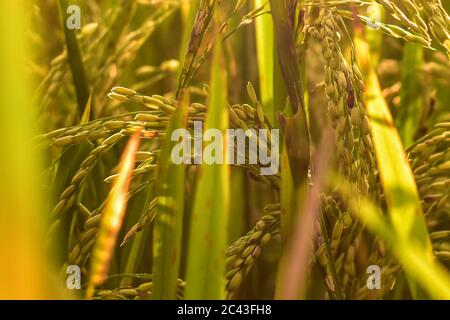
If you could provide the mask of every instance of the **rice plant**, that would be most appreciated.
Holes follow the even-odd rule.
[[[3,204],[0,216],[0,264],[9,270],[0,276],[0,298],[59,298],[104,300],[169,299],[450,299],[450,31],[449,0],[346,0],[97,0],[0,1],[0,21],[15,32],[5,33],[5,55],[0,56],[0,91],[2,98],[2,146],[0,196]],[[15,253],[22,252],[16,269],[10,264]]]

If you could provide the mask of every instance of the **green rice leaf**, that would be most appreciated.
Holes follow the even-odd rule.
[[[368,44],[357,35],[355,39],[355,44],[360,62],[367,80],[366,101],[380,177],[384,190],[390,218],[395,234],[402,245],[410,248],[419,249],[421,256],[426,259],[427,263],[431,263],[433,258],[429,236],[414,177],[399,135],[386,102],[383,97],[376,73],[371,66]],[[414,284],[409,283],[413,294],[417,297],[418,293]]]
[[[87,101],[83,114],[81,118],[80,124],[84,124],[90,121],[92,106],[92,94],[93,96],[92,90]]]
[[[203,163],[199,168],[194,208],[192,213],[186,279],[187,283],[185,295],[186,299],[223,299],[225,295],[225,248],[227,240],[227,227],[230,201],[229,166],[225,164],[209,164]],[[218,39],[215,45],[211,81],[211,89],[208,113],[206,123],[206,130],[211,128],[219,129],[224,136],[228,121],[226,91],[227,81],[222,52],[221,40]]]
[[[271,124],[275,124],[274,93],[274,52],[275,48],[274,39],[273,22],[271,16],[267,14],[259,16],[255,20],[255,25],[259,76],[259,82],[264,113],[266,114]],[[270,3],[264,0],[254,0],[255,9],[261,7],[267,3],[266,8],[270,11]]]
[[[403,241],[420,242],[424,250],[431,252],[431,247],[416,185],[413,174],[400,138],[395,126],[387,104],[383,97],[376,73],[370,66],[370,61],[366,60],[361,63],[365,72],[367,79],[367,106],[381,181],[384,189],[387,203],[392,223],[396,232]],[[357,37],[356,41],[359,57],[369,57],[368,45]]]
[[[450,274],[443,266],[428,258],[426,253],[421,247],[414,243],[407,243],[401,240],[395,230],[384,217],[381,210],[372,202],[366,198],[357,199],[351,196],[355,190],[352,191],[351,185],[344,181],[340,181],[339,185],[339,191],[343,194],[345,198],[351,199],[349,204],[354,213],[367,227],[374,235],[379,237],[389,245],[394,254],[405,270],[408,277],[421,286],[429,295],[432,299],[450,299]]]
[[[90,91],[86,75],[85,69],[79,44],[76,35],[75,30],[69,29],[66,25],[67,18],[69,17],[66,11],[69,5],[67,0],[59,0],[59,5],[61,13],[62,23],[64,30],[68,54],[68,58],[71,71],[72,72],[73,82],[76,91],[78,106],[79,114],[82,114],[86,105],[88,101]]]
[[[185,164],[174,164],[171,157],[173,148],[176,143],[169,138],[173,131],[177,129],[186,128],[187,122],[187,110],[189,103],[189,97],[185,90],[181,96],[181,101],[166,130],[166,137],[159,162],[158,171],[158,191],[157,212],[154,233],[154,255],[153,268],[154,280],[153,299],[176,299],[177,293],[177,283],[179,276],[180,259],[182,247],[183,215],[184,204]]]
[[[423,48],[416,44],[406,43],[403,50],[402,71],[402,78],[401,101],[398,113],[396,117],[396,122],[402,141],[405,146],[409,146],[414,141],[413,139],[419,128],[419,123],[422,110],[423,98],[423,93],[421,89],[421,69],[423,65]]]

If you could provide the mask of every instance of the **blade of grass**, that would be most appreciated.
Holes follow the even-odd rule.
[[[299,66],[296,51],[295,39],[294,35],[295,25],[291,10],[295,10],[295,1],[289,0],[277,1],[271,0],[271,6],[277,44],[278,59],[286,90],[289,97],[293,112],[293,117],[278,116],[283,131],[291,168],[293,175],[294,186],[296,189],[301,188],[305,189],[310,159],[309,152],[309,132],[306,117],[305,105],[303,97],[303,91],[301,83]]]
[[[180,97],[180,103],[166,130],[166,137],[159,162],[158,171],[158,191],[157,212],[154,233],[154,258],[153,265],[154,287],[152,293],[152,299],[176,299],[177,295],[177,287],[179,276],[180,261],[182,241],[185,174],[185,165],[179,164],[174,164],[171,157],[173,148],[178,141],[175,142],[168,138],[174,131],[181,128],[185,129],[187,124],[187,113],[189,102],[189,96],[187,91],[183,91]]]
[[[279,62],[278,52],[275,48],[274,52],[273,61],[274,68],[273,71],[274,82],[274,86],[273,93],[274,91],[273,101],[274,107],[276,112],[283,112],[285,108],[287,98],[287,94],[281,70]],[[279,128],[279,123],[277,117],[273,124],[274,128]],[[292,116],[292,112],[290,112],[290,116]],[[284,116],[287,116],[286,112]],[[290,110],[292,108],[289,106]]]
[[[101,284],[106,280],[110,264],[119,232],[122,224],[127,204],[127,196],[132,176],[132,171],[134,168],[134,162],[140,141],[140,130],[137,130],[130,139],[122,156],[119,166],[118,172],[119,176],[115,182],[108,197],[108,200],[104,211],[102,215],[101,223],[91,260],[91,267],[88,288],[86,292],[87,298],[91,298],[94,293],[95,287]]]
[[[78,106],[79,115],[81,116],[88,101],[90,91],[86,75],[84,64],[82,58],[80,47],[74,29],[70,29],[66,26],[66,22],[69,17],[68,13],[66,11],[69,6],[67,0],[59,0],[59,6],[61,14],[62,21],[62,25],[64,29],[65,36],[69,63],[73,79],[73,83],[76,91]]]
[[[289,233],[289,227],[292,221],[293,213],[295,210],[295,190],[294,183],[289,160],[289,156],[286,144],[284,140],[280,157],[280,175],[281,181],[280,190],[281,216],[280,220],[281,225],[282,235],[283,242],[287,241],[287,236]],[[292,115],[292,113],[289,106],[283,112],[284,116],[288,117]]]
[[[385,195],[391,221],[396,234],[404,246],[409,246],[421,249],[421,254],[429,263],[433,258],[431,244],[414,177],[399,135],[394,125],[393,120],[386,102],[383,97],[376,73],[371,65],[369,48],[362,36],[362,29],[357,29],[355,36],[355,45],[360,65],[367,80],[366,95],[367,108],[373,137],[376,156],[379,172]],[[418,293],[414,284],[410,283],[412,293],[417,297]]]
[[[423,48],[416,44],[410,43],[406,43],[403,50],[402,71],[402,76],[401,103],[396,118],[396,122],[402,141],[405,146],[409,146],[413,141],[413,139],[419,128],[419,123],[422,109],[423,99],[423,93],[421,89],[421,81],[420,77],[423,64]]]
[[[91,89],[91,92],[86,103],[81,119],[80,124],[84,124],[90,121],[92,108],[92,97],[93,93]]]
[[[0,159],[0,232],[1,236],[0,247],[0,299],[43,299],[56,298],[58,294],[50,289],[53,285],[51,278],[46,276],[46,270],[53,271],[44,252],[41,242],[43,234],[43,203],[42,182],[38,178],[42,168],[42,159],[31,141],[38,131],[35,111],[29,98],[31,94],[31,85],[24,68],[26,58],[30,58],[27,42],[29,34],[29,28],[25,14],[28,7],[26,1],[1,1],[0,6],[0,31],[2,39],[2,51],[0,55],[0,93],[3,97],[0,109],[0,132],[4,138],[0,142],[1,149],[4,153]]]
[[[357,199],[352,195],[356,192],[348,182],[338,179],[337,185],[344,198],[350,199],[349,205],[353,213],[366,225],[370,232],[379,237],[389,245],[394,254],[405,270],[408,277],[420,285],[429,295],[432,299],[450,299],[450,275],[444,267],[432,260],[428,258],[426,253],[421,246],[416,243],[408,243],[403,241],[392,226],[385,219],[380,209],[368,199],[364,198]]]
[[[386,102],[383,97],[376,73],[372,68],[370,64],[368,46],[361,38],[356,38],[355,44],[358,51],[358,57],[365,57],[367,60],[361,60],[360,64],[363,68],[367,81],[367,86],[366,99],[377,160],[381,178],[388,206],[390,210],[392,222],[396,231],[401,238],[406,241],[420,242],[424,249],[431,253],[431,247],[417,189],[412,171],[398,133],[393,123],[392,117]]]
[[[223,299],[225,295],[225,249],[227,241],[227,227],[230,202],[229,177],[229,166],[225,164],[209,164],[203,163],[199,169],[194,206],[192,213],[188,256],[185,299]],[[227,94],[227,81],[222,53],[221,39],[217,39],[215,45],[211,81],[211,89],[208,113],[206,123],[206,130],[211,128],[220,130],[224,137],[228,121],[226,92]],[[223,144],[224,151],[226,143]]]
[[[259,77],[261,97],[264,112],[267,116],[271,124],[275,124],[274,95],[274,49],[275,51],[274,41],[273,21],[269,14],[264,14],[255,19],[256,42],[257,46],[257,53],[259,73]],[[270,4],[265,0],[254,0],[254,5],[255,9],[261,7],[267,2],[266,8],[270,11]]]
[[[142,260],[143,254],[146,249],[146,245],[150,239],[149,237],[150,233],[150,228],[145,228],[138,233],[128,242],[132,242],[131,247],[128,251],[123,249],[124,243],[120,245],[127,255],[124,270],[124,274],[132,274],[137,272],[138,266]],[[133,225],[142,215],[142,214],[148,210],[151,201],[155,196],[155,189],[153,184],[149,184],[136,196],[137,198],[130,205],[127,215],[128,221],[132,221]],[[120,286],[122,287],[131,286],[133,279],[130,277],[124,276],[121,281]],[[125,220],[124,227],[126,222]]]
[[[281,217],[282,238],[285,244],[289,241],[298,208],[302,207],[307,190],[307,181],[310,157],[309,134],[298,60],[296,53],[295,36],[295,15],[296,1],[287,0],[279,1],[270,0],[277,47],[276,54],[278,61],[274,71],[276,76],[281,74],[286,92],[290,100],[284,114],[279,113],[278,118],[284,139],[281,161],[282,192],[287,192],[281,199],[282,212]],[[286,263],[286,253],[285,251],[279,264],[275,297],[280,298],[284,290],[283,273]],[[282,93],[282,88],[278,84],[275,88],[277,95]]]
[[[331,141],[334,141],[331,132],[327,131],[323,136],[322,141],[316,154],[314,161],[315,168],[313,176],[313,185],[309,190],[304,203],[297,205],[298,211],[294,227],[292,239],[287,245],[285,261],[283,268],[280,272],[281,282],[278,298],[283,299],[304,299],[306,295],[308,271],[308,267],[311,256],[311,243],[316,239],[316,230],[315,225],[321,215],[319,195],[323,190],[329,169],[329,165],[332,155],[333,150]]]

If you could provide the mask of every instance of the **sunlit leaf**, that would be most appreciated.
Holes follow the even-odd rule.
[[[87,293],[88,298],[92,297],[94,288],[104,282],[107,276],[115,245],[116,245],[118,234],[121,228],[126,210],[128,193],[134,167],[134,162],[137,150],[138,150],[140,141],[140,130],[137,130],[130,139],[122,156],[118,170],[119,176],[115,182],[109,195],[107,203],[102,216],[99,232],[93,252],[91,263],[89,286]]]

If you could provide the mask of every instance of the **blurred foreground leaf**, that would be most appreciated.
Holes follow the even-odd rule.
[[[39,179],[42,168],[42,156],[32,141],[38,130],[36,125],[37,116],[30,100],[31,94],[31,84],[24,67],[26,58],[29,58],[29,49],[27,43],[27,20],[23,12],[27,12],[27,1],[0,1],[0,31],[2,38],[2,49],[0,55],[0,93],[2,97],[0,112],[0,146],[3,153],[0,159],[0,236],[0,299],[53,299],[62,297],[55,285],[52,262],[43,250],[42,242],[45,216],[43,209],[44,198],[42,192],[42,183]]]

